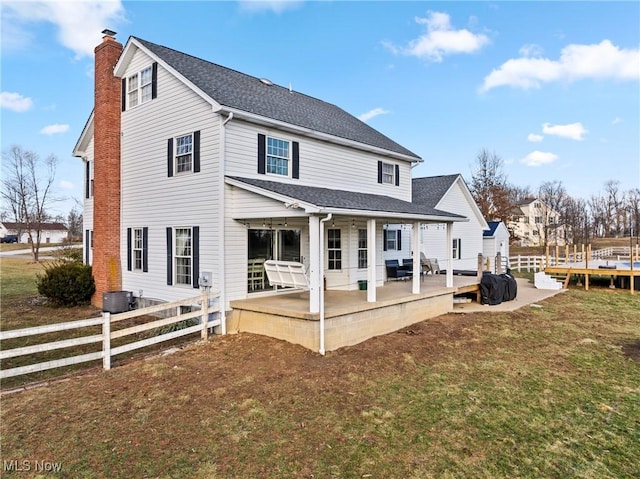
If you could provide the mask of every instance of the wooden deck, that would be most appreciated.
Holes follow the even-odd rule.
[[[480,288],[477,277],[454,276],[454,286],[447,289],[444,275],[429,275],[421,281],[421,293],[412,294],[412,281],[389,281],[376,289],[376,302],[367,302],[367,292],[358,290],[348,291],[331,290],[325,291],[325,349],[329,351],[355,344],[375,336],[395,331],[414,323],[453,311],[453,295],[465,292],[475,292]],[[305,346],[312,350],[318,350],[320,313],[309,313],[309,292],[284,292],[274,295],[231,301],[232,312],[227,326],[230,331],[245,331],[274,337]]]
[[[592,276],[602,276],[611,278],[611,284],[613,284],[614,280],[619,277],[623,278],[624,288],[627,289],[627,283],[632,295],[638,289],[634,286],[635,278],[640,278],[640,269],[632,269],[630,266],[624,267],[614,261],[600,260],[594,260],[587,262],[580,262],[555,265],[546,267],[545,271],[547,274],[568,276],[579,275],[584,277],[584,284],[585,290],[589,290],[589,278]]]

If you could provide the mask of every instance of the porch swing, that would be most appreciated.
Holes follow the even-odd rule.
[[[289,261],[268,260],[264,262],[264,268],[268,278],[269,283],[274,286],[306,290],[310,290],[310,284],[306,273],[304,264],[299,262]]]

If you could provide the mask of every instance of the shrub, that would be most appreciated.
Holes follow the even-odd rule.
[[[58,250],[54,252],[54,256],[58,259],[63,261],[67,261],[81,263],[83,262],[83,253],[82,248],[76,248],[71,244],[65,244],[58,249]]]
[[[37,275],[37,286],[39,293],[45,296],[54,304],[61,306],[72,306],[86,304],[90,301],[91,297],[95,291],[95,283],[92,274],[91,266],[76,262],[63,261],[61,262],[53,262],[45,265],[43,274]]]

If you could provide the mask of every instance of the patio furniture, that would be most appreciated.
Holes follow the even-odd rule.
[[[264,267],[265,259],[263,258],[248,259],[248,287],[249,291],[260,290],[264,289],[265,285],[265,269]]]
[[[432,274],[439,274],[441,270],[439,266],[437,258],[426,258],[425,254],[421,252],[420,257],[421,265],[425,274],[431,273]]]
[[[387,275],[387,279],[406,279],[412,277],[412,271],[406,269],[402,269],[400,265],[398,260],[385,260],[385,263]]]
[[[304,264],[298,262],[288,261],[283,261],[269,260],[264,263],[264,268],[270,284],[276,286],[308,290],[310,289],[309,281],[306,275]]]

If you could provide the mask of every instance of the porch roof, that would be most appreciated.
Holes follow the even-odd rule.
[[[469,221],[466,217],[456,214],[436,209],[432,207],[413,203],[388,196],[318,187],[308,186],[260,179],[226,176],[226,183],[255,193],[270,198],[283,201],[287,207],[303,208],[307,213],[324,214],[329,213],[355,215],[376,218],[387,218],[435,222],[460,222]]]

